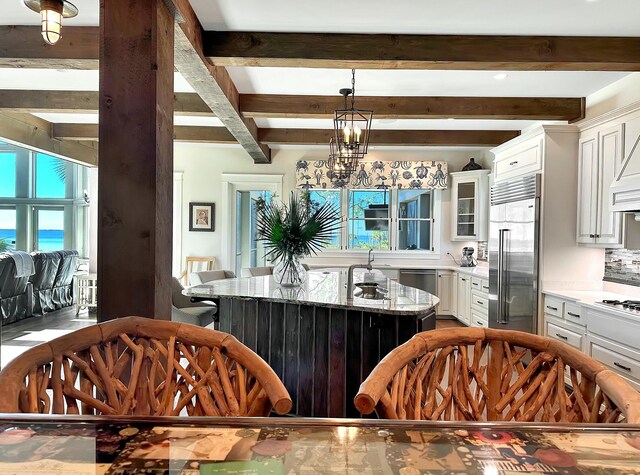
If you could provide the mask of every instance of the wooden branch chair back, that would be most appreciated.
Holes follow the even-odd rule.
[[[193,325],[138,317],[126,317],[87,327],[30,349],[9,363],[0,374],[0,412],[54,414],[172,416],[186,413],[192,416],[268,416],[272,407],[280,415],[290,411],[292,402],[286,388],[265,361],[231,335]]]
[[[521,332],[475,328],[427,331],[417,334],[410,340],[392,351],[377,365],[361,386],[355,401],[356,408],[363,414],[371,414],[375,409],[380,418],[424,420],[556,422],[592,423],[640,422],[640,394],[617,374],[598,362],[566,344],[549,338]]]
[[[211,271],[215,269],[216,261],[216,257],[208,257],[186,256],[185,269],[180,277],[181,280],[183,280],[185,286],[189,284],[189,277],[193,272],[198,271]]]

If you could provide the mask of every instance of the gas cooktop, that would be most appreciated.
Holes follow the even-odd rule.
[[[609,307],[628,312],[633,314],[640,315],[640,300],[626,300],[622,301],[618,300],[604,300],[598,303],[603,305]]]

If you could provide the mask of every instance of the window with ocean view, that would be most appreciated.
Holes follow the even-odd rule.
[[[86,167],[52,156],[9,144],[0,142],[0,250],[49,251],[67,249],[77,249],[81,257],[87,257],[87,222],[85,209],[89,205],[83,198],[87,178]]]

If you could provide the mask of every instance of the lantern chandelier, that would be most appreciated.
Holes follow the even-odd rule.
[[[46,43],[50,45],[55,45],[62,36],[62,18],[71,18],[78,15],[78,10],[76,6],[65,0],[23,0],[26,6],[41,15],[41,33]]]
[[[332,137],[329,144],[330,148],[330,152],[327,164],[328,164],[328,178],[330,178],[333,183],[342,186],[346,185],[349,181],[351,176],[356,170],[360,161],[354,156],[341,155],[338,151],[335,139]]]
[[[367,152],[370,134],[371,123],[373,115],[373,110],[360,110],[355,108],[355,69],[352,69],[352,87],[340,89],[340,93],[344,98],[344,109],[335,111],[334,123],[335,135],[335,146],[340,158],[347,159],[355,159],[357,166],[357,161],[365,156]],[[351,95],[351,101],[350,108],[348,108],[348,99]]]

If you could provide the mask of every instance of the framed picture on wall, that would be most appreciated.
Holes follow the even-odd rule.
[[[207,203],[189,202],[189,231],[201,231],[210,232],[215,230],[214,224],[215,224],[215,203]]]

